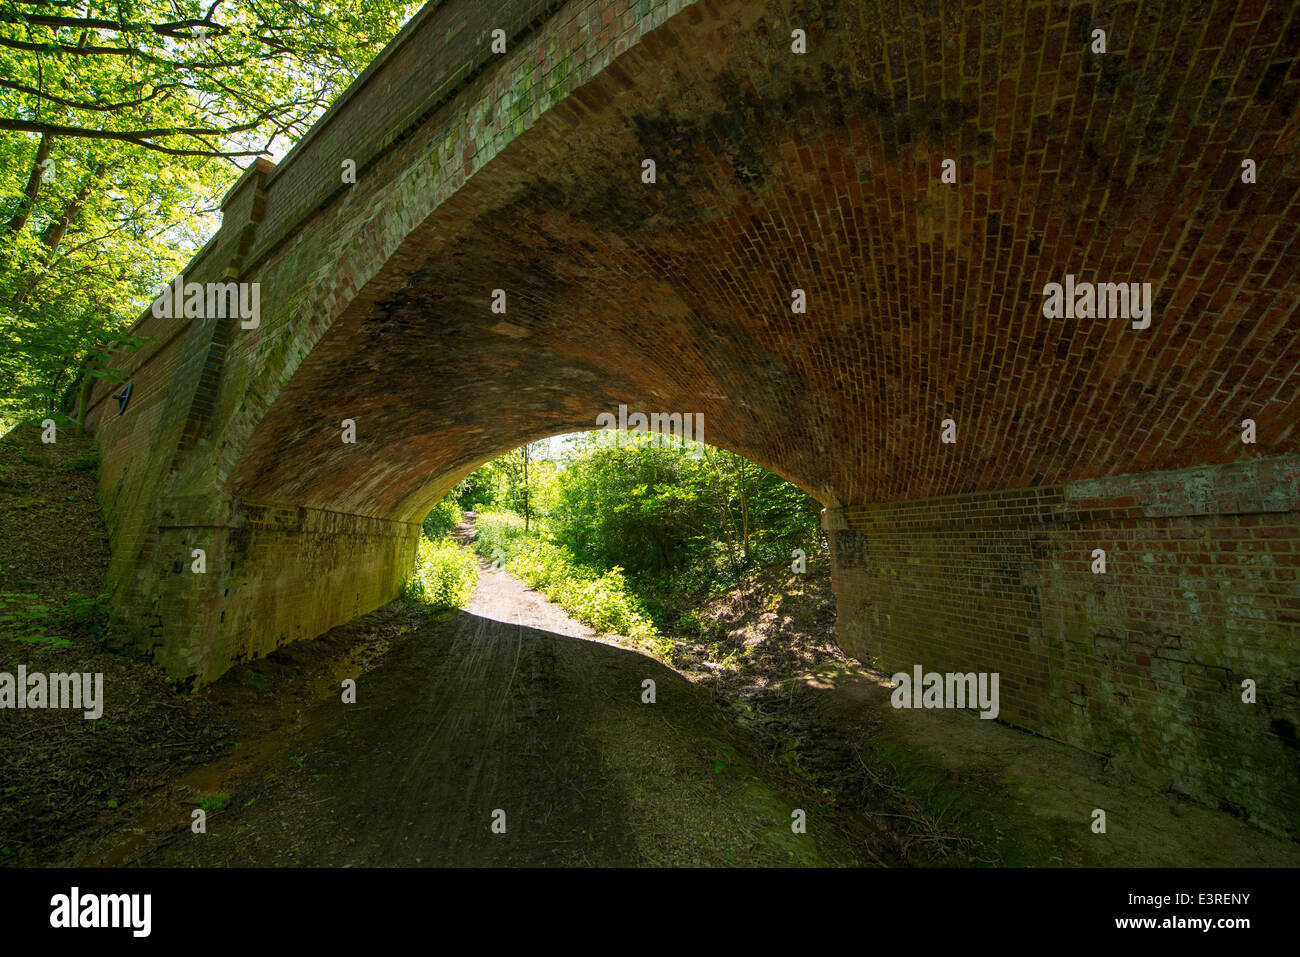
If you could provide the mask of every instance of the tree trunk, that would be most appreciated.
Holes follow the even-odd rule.
[[[49,274],[53,266],[58,249],[67,231],[84,205],[91,191],[96,185],[105,168],[98,165],[83,181],[74,198],[67,203],[58,222],[50,224],[41,234],[41,239],[46,248],[45,259],[46,268],[38,274],[31,276],[23,285],[22,289],[15,297],[10,307],[17,312],[30,296],[42,279]]]
[[[6,227],[6,235],[16,234],[22,231],[28,221],[41,185],[44,172],[43,163],[49,156],[53,140],[48,134],[42,134],[40,139],[30,175],[21,201],[15,214]]]
[[[57,223],[51,224],[42,234],[41,238],[48,251],[47,262],[53,259],[69,227],[82,208],[101,171],[98,167],[82,184],[74,198],[65,206],[63,214]]]
[[[749,562],[748,538],[749,534],[749,511],[745,471],[745,464],[743,460],[737,463],[739,467],[739,482],[742,530],[742,562],[747,566]]]
[[[80,386],[77,409],[77,423],[78,431],[82,436],[86,434],[85,422],[87,407],[90,397],[93,380],[87,370],[83,370],[82,380]]]

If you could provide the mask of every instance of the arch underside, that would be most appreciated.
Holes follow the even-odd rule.
[[[229,479],[239,495],[410,521],[466,466],[538,435],[591,428],[602,411],[703,412],[708,439],[776,470],[831,506],[896,501],[1237,461],[1260,453],[1239,440],[1241,418],[1254,418],[1272,455],[1296,452],[1298,199],[1292,83],[1224,86],[1171,70],[1165,37],[1185,39],[1178,5],[1169,5],[1158,34],[1113,32],[1106,58],[1074,40],[1079,14],[1033,32],[1035,13],[995,50],[933,44],[929,23],[916,36],[888,19],[813,31],[808,55],[789,53],[789,17],[770,9],[747,28],[696,41],[679,15],[541,118],[462,187],[457,203],[400,248],[401,284],[386,273],[388,296],[331,326],[277,397]],[[1043,288],[1070,275],[1080,282],[1149,282],[1153,291],[1151,326],[1139,332],[1124,318],[1045,318]],[[1253,155],[1264,171],[1252,187],[1241,184],[1239,158]],[[338,441],[342,418],[358,422],[357,446]],[[956,159],[957,184],[940,182],[942,159]],[[490,312],[492,290],[506,290],[506,314]],[[940,422],[953,419],[958,442],[940,443]],[[807,314],[791,312],[792,289],[806,291]],[[642,183],[642,159],[656,161],[657,183]],[[1225,50],[1209,76],[1238,70]],[[896,60],[895,45],[925,41]]]

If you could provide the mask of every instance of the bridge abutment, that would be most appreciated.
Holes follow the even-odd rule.
[[[1112,758],[1115,765],[1138,778],[1225,807],[1249,803],[1252,816],[1285,830],[1300,820],[1300,777],[1295,730],[1300,724],[1300,689],[1287,665],[1300,641],[1300,550],[1300,456],[1029,488],[830,510],[822,518],[831,543],[840,644],[846,652],[887,672],[999,672],[1001,720]],[[1098,572],[1097,549],[1105,551],[1105,572]]]
[[[261,657],[290,642],[314,637],[394,600],[413,565],[421,527],[408,523],[310,508],[236,502],[228,506],[223,520],[189,511],[168,502],[149,549],[149,571],[127,582],[114,607],[125,633],[171,675],[207,683],[238,662]]]

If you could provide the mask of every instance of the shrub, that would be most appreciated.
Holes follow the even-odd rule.
[[[419,543],[415,568],[411,577],[403,586],[403,597],[439,608],[455,608],[464,606],[473,596],[478,586],[479,576],[478,564],[472,553],[449,540],[434,541],[422,536]]]
[[[515,545],[516,540],[526,535],[522,517],[509,512],[493,511],[478,512],[475,522],[475,544],[479,551],[487,557],[491,557],[493,550],[499,548],[508,553]]]
[[[422,525],[423,535],[429,539],[436,540],[444,538],[458,525],[464,520],[463,513],[454,499],[449,495],[440,500],[424,519]]]

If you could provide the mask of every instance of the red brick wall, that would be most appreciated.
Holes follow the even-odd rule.
[[[1247,814],[1263,824],[1300,831],[1300,689],[1295,664],[1300,635],[1300,457],[1113,478],[1022,490],[945,497],[827,513],[836,558],[840,643],[851,653],[888,671],[999,672],[1001,720],[1109,756],[1138,777]],[[1242,703],[1242,680],[1257,682],[1257,703]],[[1092,573],[1094,548],[1107,551],[1106,574]]]
[[[85,420],[101,447],[100,498],[113,546],[107,585],[118,599],[150,571],[142,563],[151,552],[161,500],[176,471],[178,453],[186,443],[191,444],[210,415],[218,389],[231,320],[156,317],[149,308],[130,330],[131,345],[118,349],[111,362],[122,382],[99,382],[91,392]],[[258,191],[272,165],[260,161],[244,175],[226,199],[221,229],[182,271],[185,282],[226,281],[237,268],[250,236],[248,230],[263,212],[264,197]],[[197,492],[219,507],[222,497],[213,483],[206,491],[201,480]],[[132,391],[125,411],[120,413],[116,395],[129,383]]]
[[[318,538],[313,526],[289,532],[280,544],[268,545],[265,533],[246,539],[253,502],[267,499],[227,482],[252,433],[319,338],[343,313],[366,314],[378,293],[364,289],[434,208],[451,200],[467,179],[582,79],[586,79],[681,3],[560,4],[553,0],[512,0],[504,4],[430,3],[279,167],[263,163],[245,175],[225,199],[221,230],[183,271],[186,281],[240,280],[262,284],[262,327],[238,330],[227,320],[142,317],[132,331],[140,347],[115,356],[116,369],[134,389],[126,415],[118,416],[112,388],[101,384],[93,391],[86,420],[104,449],[101,492],[114,548],[109,577],[119,629],[152,651],[173,673],[214,677],[245,649],[260,655],[284,641],[317,633],[392,599],[414,556],[408,517],[364,494],[387,486],[381,462],[345,508],[306,508],[352,529]],[[277,559],[237,562],[247,576],[234,591],[249,608],[230,602],[229,568],[217,561],[207,576],[187,578],[172,569],[178,561],[188,570],[190,548],[203,547],[219,557],[232,542]],[[338,420],[384,398],[380,391],[361,403],[338,402],[319,420],[294,416],[317,436],[338,444]],[[453,468],[423,479],[429,487],[448,486],[481,451],[457,448]],[[384,434],[362,415],[362,445],[353,461],[368,458]],[[508,34],[508,54],[489,53],[490,30],[500,27]],[[356,187],[341,184],[341,159],[357,160]],[[280,493],[276,506],[292,510],[320,503]],[[263,426],[274,459],[286,438]],[[317,596],[320,582],[350,581]],[[487,113],[469,105],[483,99]],[[376,283],[391,292],[392,279]],[[376,521],[385,531],[366,531]]]
[[[301,227],[301,219],[349,187],[341,183],[341,161],[347,158],[355,161],[359,180],[417,125],[464,92],[467,86],[502,58],[490,50],[492,29],[504,29],[510,50],[527,40],[535,26],[565,4],[562,0],[498,0],[492,3],[431,3],[424,7],[333,107],[291,151],[267,182],[270,212],[259,234],[253,262]]]

